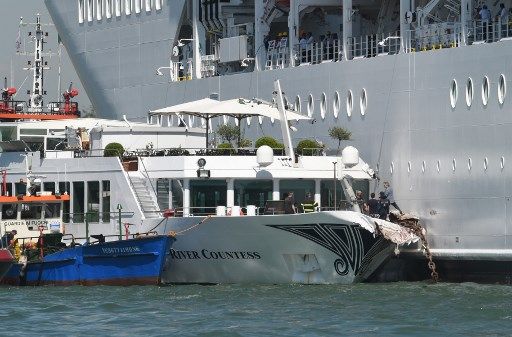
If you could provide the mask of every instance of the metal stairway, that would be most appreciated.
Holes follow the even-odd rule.
[[[150,187],[147,186],[147,180],[136,176],[130,176],[130,180],[134,191],[143,213],[146,218],[155,218],[160,217],[160,208],[154,197]]]

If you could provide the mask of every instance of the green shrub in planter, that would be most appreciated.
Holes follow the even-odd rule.
[[[297,146],[297,153],[300,155],[310,156],[313,155],[318,155],[320,151],[318,150],[323,149],[323,145],[319,144],[317,141],[309,139],[304,139],[299,142]]]
[[[124,152],[124,148],[123,147],[120,143],[117,143],[113,142],[115,143],[110,143],[105,147],[104,152],[104,156],[107,157],[113,157],[122,156]]]

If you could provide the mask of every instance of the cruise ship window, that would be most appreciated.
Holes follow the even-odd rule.
[[[336,197],[335,199],[333,179],[328,180],[321,180],[321,208],[334,209],[334,201],[336,198],[336,209],[339,209],[345,205],[345,196],[343,192],[343,188],[339,179],[336,182]]]
[[[92,22],[93,20],[93,0],[87,0],[87,18],[89,22]]]
[[[489,78],[486,76],[484,76],[482,84],[482,91],[481,95],[482,97],[482,102],[485,107],[488,103],[489,95]]]
[[[162,0],[155,0],[155,9],[158,11],[162,9]]]
[[[208,214],[214,214],[216,206],[221,205],[226,205],[227,199],[227,184],[226,180],[190,180],[190,196],[192,211],[193,215]]]
[[[99,222],[99,206],[100,196],[99,194],[100,190],[99,185],[99,181],[87,181],[87,210],[89,218],[88,218],[90,222]]]
[[[505,75],[501,74],[499,78],[498,85],[498,99],[500,104],[503,104],[506,94],[506,82]]]
[[[132,5],[131,1],[133,0],[125,0],[124,2],[125,14],[127,15],[131,15]]]
[[[141,11],[141,0],[134,0],[135,4],[134,2],[134,9],[136,14],[139,14]]]
[[[313,196],[315,192],[315,181],[306,179],[283,179],[279,181],[279,188],[282,193],[293,192],[295,201],[299,206],[306,199],[306,195],[309,191]]]
[[[466,103],[469,108],[472,104],[473,97],[474,91],[473,86],[473,82],[471,78],[468,78],[466,85]]]
[[[295,111],[299,113],[303,112],[302,111],[301,100],[299,95],[297,95],[295,99]]]
[[[341,108],[340,96],[338,91],[336,91],[334,95],[333,106],[333,114],[336,119],[337,119]]]
[[[84,13],[85,11],[84,0],[78,0],[78,18],[79,24],[82,24],[84,21]]]
[[[248,126],[250,126],[251,125],[252,117],[251,118],[250,116],[246,118],[247,127]]]
[[[71,196],[73,203],[73,221],[79,223],[84,223],[84,218],[85,190],[83,180],[78,182],[73,182],[73,190]]]
[[[103,181],[102,182],[102,221],[105,222],[109,222],[110,220],[110,208],[111,204],[110,195],[110,182],[109,180],[105,180]]]
[[[116,17],[120,17],[121,16],[122,8],[121,0],[114,0],[115,2],[115,13]]]
[[[145,0],[145,6],[146,12],[150,12],[151,10],[151,0]]]
[[[366,89],[363,88],[361,92],[360,101],[360,111],[362,116],[364,116],[366,114],[367,104],[367,96]]]
[[[96,8],[96,17],[97,21],[101,21],[103,16],[103,0],[96,0],[95,6]]]
[[[321,118],[324,119],[325,119],[327,103],[326,100],[326,94],[324,93],[322,93],[321,98],[320,108]]]
[[[64,201],[63,204],[63,222],[65,223],[69,223],[70,221],[70,201]],[[59,182],[59,188],[58,192],[62,194],[69,194],[70,192],[70,183],[68,182]]]
[[[353,94],[351,90],[349,90],[347,94],[346,105],[347,112],[347,116],[350,117],[352,116],[353,104]]]
[[[22,182],[18,182],[16,183],[15,184],[15,195],[25,195],[26,193],[26,183]]]
[[[106,0],[105,9],[105,15],[107,19],[111,19],[112,17],[112,1],[114,0]]]
[[[457,102],[458,96],[458,90],[457,81],[454,79],[453,79],[450,86],[450,103],[452,108],[455,108]]]
[[[312,117],[314,112],[314,99],[312,94],[310,94],[308,98],[308,103],[307,107],[308,117]]]

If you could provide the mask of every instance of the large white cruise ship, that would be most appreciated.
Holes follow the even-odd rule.
[[[379,1],[351,0],[79,0],[46,0],[46,5],[91,101],[103,118],[117,118],[125,114],[130,120],[145,119],[149,110],[216,95],[221,99],[257,97],[271,100],[272,81],[279,79],[290,104],[299,112],[313,118],[312,122],[303,122],[293,139],[313,138],[336,147],[327,130],[336,124],[352,131],[352,144],[359,149],[363,158],[378,171],[381,181],[390,180],[400,208],[417,214],[427,229],[432,251],[443,273],[457,280],[490,278],[490,274],[507,283],[512,275],[512,208],[511,99],[507,91],[512,69],[508,56],[512,54],[511,28],[508,15],[509,1],[503,3],[466,0],[387,0]],[[243,121],[246,135],[278,134],[280,124],[262,118]],[[382,185],[370,187],[378,192]]]

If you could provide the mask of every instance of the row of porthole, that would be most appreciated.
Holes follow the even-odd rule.
[[[360,110],[361,115],[364,116],[366,113],[368,102],[367,93],[365,88],[361,90],[359,102]],[[334,118],[338,118],[339,114],[341,110],[341,101],[339,92],[335,91],[332,105]],[[352,90],[348,90],[346,100],[346,112],[348,117],[351,117],[353,112],[353,94]],[[320,114],[322,119],[325,119],[327,112],[327,97],[325,93],[322,92],[320,102]],[[314,100],[313,94],[309,94],[307,104],[307,113],[308,117],[312,117],[314,113],[315,109]],[[295,110],[300,113],[302,112],[302,104],[301,97],[297,94],[295,101]]]
[[[483,161],[483,167],[485,171],[489,168],[489,160],[486,156]],[[472,158],[468,158],[467,165],[468,172],[469,171],[471,171],[473,167],[473,162]],[[505,166],[505,157],[501,156],[503,157],[500,157],[500,166],[501,170],[503,170]],[[452,163],[452,171],[455,172],[457,167],[457,162],[455,158],[453,158]],[[441,161],[437,159],[436,164],[436,168],[437,172],[440,172],[441,168]],[[425,173],[426,169],[426,162],[422,161],[421,169],[422,173]],[[395,169],[394,162],[391,162],[389,170],[392,175]],[[412,169],[412,165],[411,161],[408,161],[407,166],[407,171],[410,173]]]
[[[505,97],[507,89],[506,84],[506,79],[504,74],[501,74],[498,81],[498,101],[501,106],[504,102]],[[481,92],[482,103],[485,107],[488,104],[489,98],[490,85],[489,78],[485,75],[482,81]],[[471,77],[469,77],[466,82],[466,104],[469,108],[472,104],[474,95],[474,90],[473,81]],[[458,85],[456,79],[453,79],[451,83],[450,90],[450,103],[452,108],[455,108],[458,98]]]

